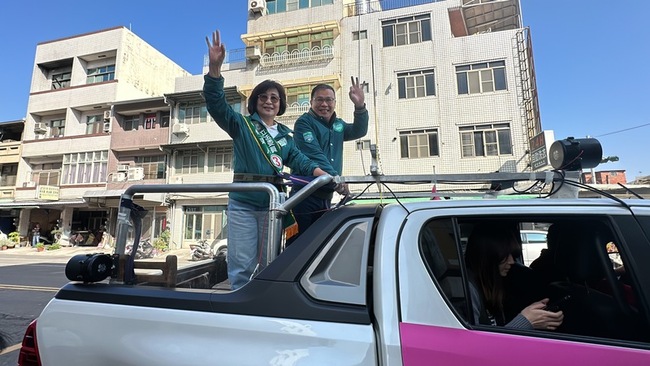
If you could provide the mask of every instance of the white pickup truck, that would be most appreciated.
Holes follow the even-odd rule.
[[[650,365],[650,202],[638,199],[503,199],[453,199],[434,200],[392,199],[392,203],[363,204],[356,201],[328,212],[299,239],[270,262],[266,268],[238,291],[215,289],[212,282],[201,288],[184,288],[121,283],[125,272],[110,282],[72,282],[62,287],[27,331],[20,354],[20,365],[121,365],[391,365]],[[562,306],[566,319],[557,331],[524,330],[474,323],[467,270],[463,259],[465,240],[476,225],[509,223],[518,228],[555,225],[567,228],[557,245],[550,272],[554,277],[546,278],[520,263],[508,274],[508,293],[505,300],[505,315],[511,317],[528,304],[543,297],[560,298],[570,294],[572,299]],[[273,209],[283,214],[290,205],[282,200],[272,201]],[[612,255],[624,266],[625,272],[614,271]],[[553,179],[560,185],[576,185],[557,175]],[[373,177],[369,180],[389,184],[389,177]],[[163,186],[159,189],[171,191],[181,186]],[[136,186],[132,192],[157,186]],[[206,191],[218,185],[198,185]],[[548,175],[536,175],[548,181]]]

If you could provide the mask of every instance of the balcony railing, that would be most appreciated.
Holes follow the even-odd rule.
[[[0,142],[0,163],[18,162],[20,156],[21,150],[21,141],[10,141],[7,140]]]
[[[246,59],[245,48],[239,48],[237,49],[227,50],[227,51],[224,63],[231,63],[244,62]]]
[[[322,47],[317,46],[310,49],[308,48],[300,50],[286,51],[279,53],[275,52],[271,54],[266,53],[261,56],[260,61],[260,65],[263,67],[274,67],[285,66],[295,64],[301,64],[309,62],[314,62],[330,60],[334,57],[332,46],[327,45]]]
[[[301,103],[292,103],[287,107],[285,112],[282,116],[278,116],[276,119],[280,122],[287,125],[293,125],[297,118],[303,114],[309,111],[310,107],[310,102],[303,102]]]

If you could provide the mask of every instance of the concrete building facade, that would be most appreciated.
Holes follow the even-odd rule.
[[[42,229],[41,236],[46,240],[53,228],[61,229],[64,240],[74,232],[83,232],[85,241],[99,230],[104,230],[114,214],[102,199],[111,195],[107,190],[117,167],[117,159],[122,151],[131,149],[138,152],[142,146],[141,139],[126,140],[128,146],[113,138],[113,132],[120,134],[123,116],[116,114],[125,104],[116,103],[123,100],[136,105],[140,99],[158,97],[157,110],[165,106],[161,96],[174,88],[175,78],[190,74],[123,26],[37,44],[32,79],[24,128],[22,152],[17,166],[16,187],[12,208],[20,210],[18,231],[26,237],[34,225],[39,224]],[[168,140],[168,128],[161,133],[154,133],[158,139],[157,147]],[[89,191],[90,199],[84,199]]]

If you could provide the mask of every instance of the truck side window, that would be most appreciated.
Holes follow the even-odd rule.
[[[618,243],[620,243],[605,220],[581,220],[570,223],[572,230],[564,232],[563,237],[559,239],[555,253],[556,267],[562,279],[549,284],[549,297],[553,298],[570,297],[565,309],[565,319],[559,331],[571,334],[636,341],[649,341],[650,333],[639,306],[635,289],[621,277],[620,269],[625,267]]]
[[[372,222],[372,218],[364,218],[351,220],[338,229],[301,278],[300,282],[306,293],[316,299],[323,301],[361,305],[366,305],[366,288],[368,280],[368,259]]]
[[[441,219],[428,222],[420,233],[419,242],[420,250],[424,259],[427,269],[450,304],[457,313],[468,321],[468,313],[467,302],[461,272],[461,266],[457,242],[454,232],[454,226],[451,219]]]
[[[528,217],[500,216],[457,218],[461,237],[471,237],[475,228],[489,226],[508,230],[522,227],[523,223],[534,223],[538,225],[547,225],[549,245],[545,254],[549,259],[543,268],[536,266],[527,267],[520,263],[513,263],[503,280],[503,304],[506,324],[527,306],[544,298],[549,298],[551,303],[562,303],[556,310],[564,313],[563,323],[555,330],[554,334],[573,335],[617,340],[650,342],[650,332],[643,309],[638,302],[639,288],[634,286],[633,282],[626,282],[624,271],[627,257],[625,242],[615,234],[612,220],[606,217],[592,216],[566,216],[557,217]]]

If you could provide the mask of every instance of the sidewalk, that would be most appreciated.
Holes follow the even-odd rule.
[[[36,248],[28,247],[18,247],[0,251],[0,256],[13,256],[18,255],[23,256],[27,255],[32,256],[35,258],[58,257],[63,257],[70,258],[79,254],[89,254],[98,253],[113,254],[113,248],[100,248],[93,246],[79,246],[75,247],[64,247],[54,250],[45,250],[39,253]],[[190,249],[178,249],[165,252],[160,255],[153,258],[143,259],[138,261],[165,261],[165,257],[168,255],[176,255],[178,258],[178,262],[189,262],[190,253]]]

